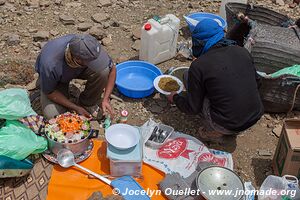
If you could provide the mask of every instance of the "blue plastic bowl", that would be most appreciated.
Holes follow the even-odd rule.
[[[221,23],[221,27],[225,29],[227,27],[227,23],[226,20],[225,20],[221,17],[215,14],[203,12],[195,12],[197,13],[192,13],[186,16],[188,17],[198,21],[200,21],[206,18],[216,19],[220,21]],[[195,26],[188,21],[186,21],[188,25],[190,30],[191,30],[191,32],[194,30]]]
[[[116,85],[119,91],[124,95],[131,98],[143,98],[148,96],[152,94],[154,90],[153,82],[156,77],[162,74],[161,70],[153,64],[143,61],[127,61],[117,65],[117,72]]]

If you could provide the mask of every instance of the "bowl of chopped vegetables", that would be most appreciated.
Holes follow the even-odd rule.
[[[47,122],[45,126],[45,134],[48,140],[48,144],[49,150],[56,154],[58,153],[58,151],[64,148],[71,150],[75,155],[80,155],[84,153],[87,149],[90,144],[90,139],[98,136],[98,132],[92,131],[90,123],[90,119],[87,118],[74,113],[67,112],[63,114],[59,115],[52,119]]]

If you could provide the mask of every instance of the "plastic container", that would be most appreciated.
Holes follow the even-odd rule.
[[[142,173],[142,161],[135,161],[117,160],[110,159],[110,175],[114,177],[122,177],[120,176],[128,175],[136,177],[141,177]]]
[[[225,6],[227,3],[231,3],[233,2],[247,4],[248,1],[246,0],[222,0],[221,3],[221,5],[219,11],[219,15],[225,19],[227,19],[226,17],[226,13]]]
[[[143,98],[148,96],[152,94],[155,89],[153,85],[153,80],[158,76],[162,74],[161,70],[153,64],[147,62],[141,61],[127,61],[117,65],[117,72],[116,85],[119,91],[124,95],[131,98]]]
[[[152,130],[148,136],[148,138],[146,144],[148,146],[152,148],[156,149],[160,147],[165,144],[168,139],[172,134],[174,132],[174,128],[173,127],[162,124],[159,124],[158,126],[158,130],[162,130],[166,132],[167,134],[167,135],[163,141],[161,142],[157,142],[153,140],[151,140],[151,136],[153,129]]]
[[[196,21],[200,22],[202,20],[206,18],[214,19],[217,23],[218,22],[221,27],[225,29],[227,25],[227,22],[221,17],[217,15],[210,13],[201,12],[198,12],[190,14],[189,15],[184,17],[188,25],[191,32],[194,30],[196,25],[197,25]]]
[[[260,191],[258,196],[258,200],[280,200],[285,199],[300,200],[300,192],[297,177],[288,175],[281,177],[270,175],[264,181],[261,186]],[[276,195],[275,193],[276,190]]]
[[[172,58],[176,55],[177,46],[177,42],[180,24],[180,20],[176,16],[172,14],[167,14],[166,16],[160,19],[155,20],[150,18],[147,23],[142,27],[141,36],[141,46],[139,54],[139,59],[147,61],[151,63],[156,64],[166,61]]]
[[[114,177],[119,177],[129,175],[129,176],[140,177],[142,176],[142,171],[143,149],[143,140],[141,139],[138,144],[134,147],[126,150],[119,150],[108,144],[107,147],[107,157],[109,158],[110,162],[110,175]]]
[[[122,110],[120,114],[121,114],[121,116],[119,122],[120,123],[127,123],[128,118],[128,114],[129,114],[127,110]]]

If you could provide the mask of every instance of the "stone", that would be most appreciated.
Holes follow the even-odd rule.
[[[78,20],[81,24],[82,23],[86,21],[85,18],[81,17],[79,17]]]
[[[50,30],[50,34],[53,36],[56,36],[60,33],[58,31],[54,30]]]
[[[279,125],[275,126],[275,127],[272,131],[272,132],[275,136],[279,138],[281,134],[282,130],[282,126],[280,125]]]
[[[141,44],[141,40],[136,40],[132,46],[131,48],[134,50],[139,51],[140,49]]]
[[[102,39],[102,43],[104,46],[108,46],[112,44],[113,40],[112,39],[112,35],[108,35],[108,36]]]
[[[39,29],[31,28],[27,31],[30,33],[36,33],[38,30]]]
[[[48,31],[39,31],[36,33],[35,34],[33,37],[33,39],[35,42],[42,41],[47,41],[49,39],[49,35],[50,35]]]
[[[158,114],[163,112],[163,108],[155,104],[151,106],[149,110],[153,113],[154,113]]]
[[[111,0],[100,0],[99,5],[101,7],[107,7],[112,5],[112,4]]]
[[[165,100],[159,100],[161,101],[157,101],[157,103],[160,107],[164,108],[168,106],[170,104]]]
[[[101,25],[102,25],[104,29],[106,29],[110,27],[110,23],[108,22],[102,22]]]
[[[259,156],[268,156],[268,157],[272,155],[272,153],[268,150],[259,150],[258,152]]]
[[[40,49],[41,49],[45,46],[47,42],[40,42],[39,45]]]
[[[28,44],[24,43],[21,43],[20,46],[25,49],[27,49],[28,48]]]
[[[116,21],[111,21],[110,25],[113,27],[120,27],[120,23],[119,23]]]
[[[4,5],[6,2],[6,0],[0,0],[0,6]]]
[[[78,98],[81,92],[81,85],[78,84],[73,82],[74,81],[70,82],[69,87],[69,92],[71,96]]]
[[[38,84],[37,83],[38,78],[35,78],[34,80],[25,86],[25,88],[29,91],[36,89]]]
[[[66,15],[62,14],[64,15],[61,15],[60,14],[59,19],[63,24],[64,25],[75,25],[75,20],[72,16]]]
[[[77,29],[81,31],[86,31],[92,27],[94,25],[90,23],[80,23],[77,25]]]
[[[133,39],[138,40],[136,39],[141,39],[141,28],[139,27],[135,27],[132,32],[133,38]]]
[[[277,5],[284,6],[285,4],[284,0],[277,0],[275,1]]]
[[[292,9],[296,7],[298,5],[295,3],[290,3],[289,6],[289,8],[293,8]]]
[[[39,4],[40,7],[49,7],[50,5],[50,1],[46,0],[41,0]]]
[[[19,88],[24,89],[25,87],[26,86],[18,85],[11,84],[7,84],[3,87],[6,89],[15,88]]]
[[[87,199],[90,200],[103,200],[104,199],[102,193],[98,191],[96,192],[95,192]]]
[[[80,85],[85,85],[87,81],[87,80],[78,79],[74,79],[74,83],[76,83]]]
[[[20,36],[16,34],[10,34],[7,39],[6,44],[10,46],[18,45],[20,42]]]
[[[118,195],[107,195],[105,198],[105,200],[124,200],[124,198],[122,196]]]
[[[39,0],[26,0],[26,5],[34,8],[38,8],[39,6],[39,2],[40,4]]]
[[[66,6],[68,9],[71,8],[76,8],[81,7],[82,4],[78,2],[69,2],[71,3],[67,3]]]
[[[102,12],[95,14],[91,17],[94,22],[99,23],[103,22],[104,21],[109,19],[109,16],[105,13],[100,13]]]
[[[116,59],[116,63],[121,63],[126,61],[130,59],[129,58],[123,55],[121,55]]]
[[[54,4],[55,3],[57,5],[62,5],[62,0],[55,0]]]
[[[271,118],[270,114],[265,114],[264,117],[268,120],[272,120],[272,116]]]
[[[101,25],[96,25],[98,26],[93,26],[89,31],[90,34],[96,38],[96,39],[101,40],[106,37],[106,33]]]

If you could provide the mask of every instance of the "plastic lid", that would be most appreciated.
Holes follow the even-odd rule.
[[[151,24],[148,23],[144,25],[144,29],[147,31],[151,30],[152,27]]]
[[[125,117],[128,116],[128,111],[126,110],[122,110],[121,112],[121,116]]]

